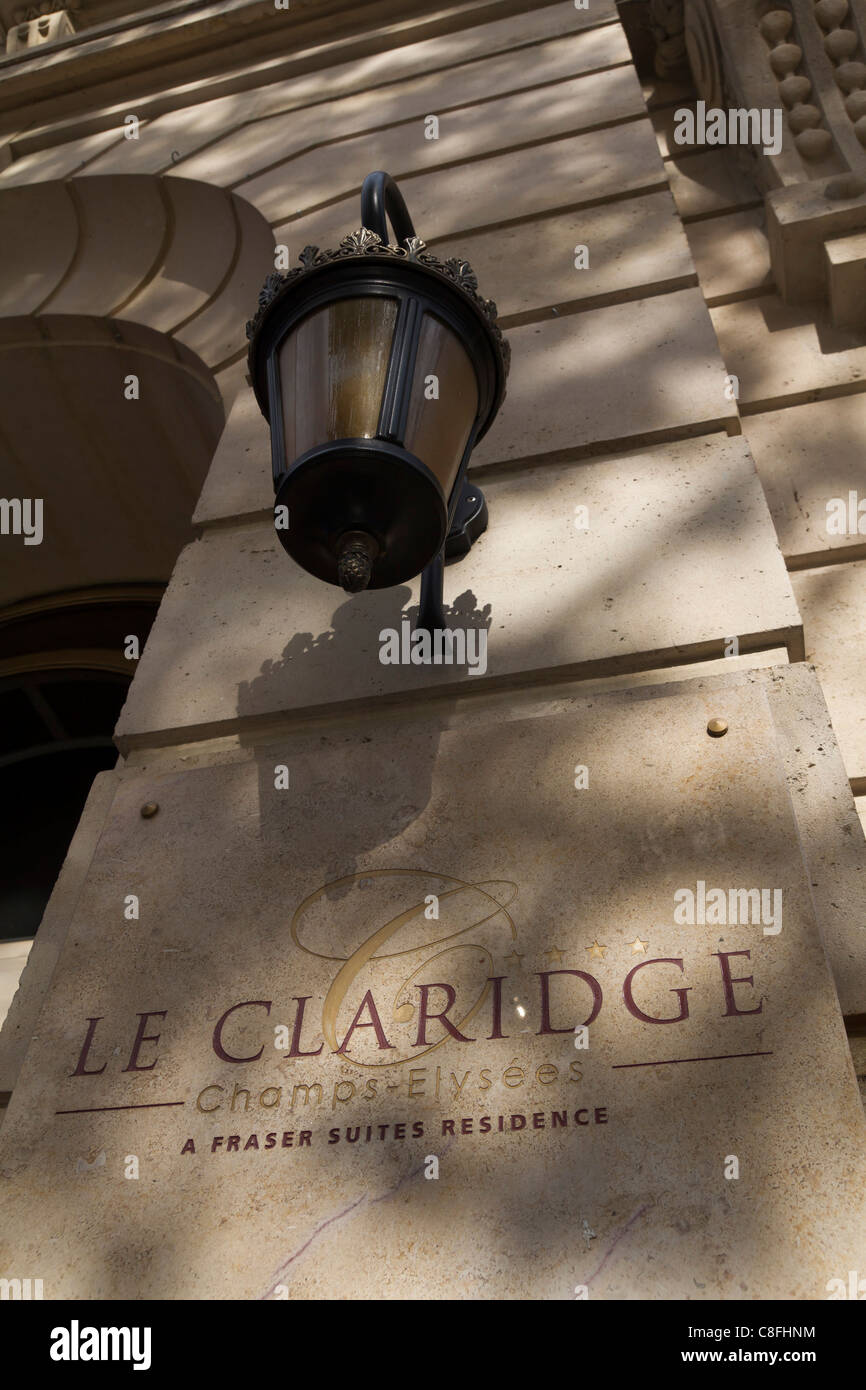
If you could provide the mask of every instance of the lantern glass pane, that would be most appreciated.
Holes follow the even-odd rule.
[[[312,447],[337,439],[374,437],[377,429],[398,306],[396,299],[372,295],[334,301],[311,313],[290,332],[278,351],[287,466]]]
[[[460,340],[451,328],[433,314],[426,313],[422,322],[404,443],[404,447],[429,467],[441,484],[446,500],[450,497],[477,412],[479,401],[477,381],[472,362]]]

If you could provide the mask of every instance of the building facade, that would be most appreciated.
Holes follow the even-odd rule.
[[[866,955],[863,944],[866,781],[866,488],[860,443],[866,421],[866,86],[857,1],[688,2],[471,0],[433,10],[378,1],[172,3],[137,12],[122,0],[26,10],[0,0],[0,169],[3,519],[0,678],[7,800],[17,820],[3,850],[0,1275],[43,1279],[47,1297],[354,1297],[362,1284],[387,1297],[822,1298],[863,1259],[863,1118],[856,1078],[866,1072]],[[459,665],[383,659],[385,637],[418,616],[419,582],[348,596],[289,562],[273,530],[269,432],[249,384],[246,329],[265,279],[358,230],[363,177],[380,168],[395,176],[429,252],[468,261],[512,348],[507,397],[469,472],[489,504],[489,529],[445,574],[446,620],[479,658]]]

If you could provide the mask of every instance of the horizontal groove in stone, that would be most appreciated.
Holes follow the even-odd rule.
[[[293,160],[319,150],[330,149],[360,135],[371,136],[416,124],[423,118],[415,115],[351,130],[292,151],[290,156],[276,159],[239,178],[229,181],[225,186],[233,191],[242,193],[244,185],[283,166],[289,172]],[[494,92],[486,97],[476,97],[470,102],[460,102],[438,108],[435,114],[439,117],[456,114],[472,106],[482,107],[509,97],[520,97],[549,89],[553,94],[556,87],[579,78],[596,76],[632,66],[627,62],[613,62],[582,70],[578,73],[533,84]],[[252,128],[257,124],[278,119],[281,114],[292,115],[287,112],[263,117],[261,121],[250,122],[227,131],[190,155],[190,160],[210,149],[216,149],[221,142],[241,129]],[[639,111],[635,116],[579,128],[575,133],[621,123],[623,119],[643,118]],[[493,153],[507,153],[513,150],[531,147],[531,143],[502,146]],[[180,171],[184,160],[164,165],[160,172]],[[451,166],[438,164],[427,166],[432,170]],[[540,137],[538,143],[543,143],[551,137]],[[304,211],[315,211],[314,206]],[[471,158],[482,158],[481,154]]]
[[[681,220],[684,226],[730,216],[735,213],[764,209],[764,200],[757,198],[743,203],[733,203],[728,206],[710,210],[705,212],[688,215],[681,215]]]
[[[535,466],[560,464],[595,458],[600,455],[616,454],[646,447],[719,433],[728,435],[742,433],[728,428],[734,422],[732,417],[720,417],[715,419],[650,431],[642,431],[634,435],[599,439],[573,448],[523,456],[509,460],[496,461],[470,468],[470,475],[482,481],[486,478],[498,476]]]
[[[616,675],[628,675],[693,664],[698,668],[703,661],[724,658],[726,637],[683,647],[673,647],[627,658],[605,658],[575,665],[476,678],[472,683],[465,678],[437,689],[374,695],[330,705],[327,716],[328,724],[343,723],[376,711],[383,713],[399,709],[417,714],[425,710],[432,714],[458,697],[467,703],[491,694],[546,689],[568,682],[590,681]],[[116,737],[114,741],[123,757],[148,748],[161,749],[247,734],[258,742],[265,742],[273,730],[277,737],[282,729],[296,732],[315,726],[323,717],[322,705],[316,704],[289,711],[284,717],[266,714]],[[802,629],[790,628],[740,638],[740,655],[785,648],[792,663],[802,659]]]
[[[785,563],[789,572],[797,572],[801,570],[826,568],[841,564],[854,562],[866,558],[866,540],[849,546],[830,549],[824,549],[811,552],[785,556]]]
[[[476,235],[514,228],[536,222],[544,218],[559,216],[591,209],[661,192],[669,192],[669,186],[662,178],[645,185],[584,200],[574,201],[515,217],[487,223],[469,225],[425,241],[428,249],[434,250],[443,244],[464,236]],[[286,223],[272,224],[272,229],[276,234],[281,228],[291,225]]]
[[[764,296],[768,293],[775,291],[775,283],[769,282],[763,285],[750,287],[728,293],[715,296],[704,296],[708,308],[714,308]]]
[[[401,41],[378,49],[370,47],[369,36],[363,32],[347,35],[330,43],[315,40],[299,53],[291,52],[272,59],[247,58],[240,72],[231,72],[207,79],[182,82],[168,93],[158,93],[143,97],[137,104],[142,113],[160,115],[205,103],[215,97],[230,96],[283,82],[302,81],[317,71],[312,55],[324,55],[319,69],[326,80],[329,72],[347,67],[360,56],[362,60],[382,54],[396,54],[420,45],[448,39],[497,23],[497,17],[489,15],[470,24],[460,25],[431,34],[408,33]],[[67,45],[16,55],[1,65],[5,78],[15,80],[15,67],[30,64],[35,69],[68,61]],[[619,23],[616,12],[604,19],[527,40],[493,50],[496,56],[553,40]],[[45,148],[59,143],[57,127],[63,128],[66,122],[58,122],[20,133],[20,140],[29,139],[29,148]],[[75,140],[86,122],[88,133],[106,128],[95,123],[98,118],[89,113],[80,118],[68,117],[68,124],[75,122],[75,131],[65,139]],[[96,43],[99,39],[85,30],[72,37],[74,47]],[[379,83],[367,87],[349,88],[339,95],[351,95],[391,84]],[[291,110],[317,105],[332,99],[330,95],[319,100],[303,101]],[[112,122],[123,115],[128,106],[110,107]],[[513,9],[501,17],[505,20],[519,18],[525,10]],[[392,23],[378,26],[385,34],[396,26]],[[451,67],[450,63],[426,71],[435,72]],[[539,7],[541,11],[554,8],[550,2]],[[177,105],[168,104],[176,91]]]
[[[577,126],[554,136],[545,135],[529,141],[515,143],[480,152],[472,152],[463,157],[428,166],[398,169],[392,175],[397,181],[430,175],[437,175],[479,164],[510,155],[524,153],[577,137],[592,135],[645,121],[644,113],[637,112],[609,120]],[[289,219],[269,224],[275,232],[280,228],[291,229],[293,223],[338,206],[348,198],[360,197],[361,184],[354,188],[346,189],[318,203],[305,206]],[[243,196],[243,185],[232,185],[234,192],[240,188],[239,196]],[[247,182],[251,182],[261,177],[257,171]],[[623,196],[634,196],[634,190],[628,190]]]
[[[699,287],[698,275],[694,273],[666,280],[599,294],[539,308],[508,316],[500,316],[499,323],[504,332],[512,328],[545,321],[552,317],[569,317],[579,313],[612,305],[648,299],[683,289]]]
[[[534,471],[540,467],[596,461],[600,455],[628,453],[640,448],[717,434],[735,438],[742,431],[730,428],[738,422],[729,418],[612,439],[599,440],[573,449],[525,456],[518,459],[497,461],[470,468],[470,476],[478,479],[480,484]],[[197,534],[209,533],[220,530],[229,530],[269,520],[273,514],[269,505],[226,516],[208,517],[195,521],[194,527]]]
[[[738,402],[740,416],[761,414],[818,401],[859,394],[866,391],[866,379],[849,382],[844,382],[747,402]]]

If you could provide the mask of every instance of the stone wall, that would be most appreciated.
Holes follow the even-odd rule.
[[[454,13],[451,30],[402,42],[368,33],[356,55],[268,81],[267,62],[198,80],[192,105],[157,88],[50,136],[30,133],[0,177],[0,220],[21,188],[46,187],[78,208],[78,249],[45,286],[47,296],[82,293],[81,266],[122,208],[99,212],[100,179],[168,207],[205,208],[201,186],[247,230],[232,239],[219,222],[165,218],[149,265],[124,272],[130,293],[98,311],[157,325],[206,361],[231,412],[193,517],[198,536],[180,555],[116,732],[121,763],[98,779],[3,1031],[0,1088],[13,1093],[0,1142],[0,1168],[8,1181],[0,1266],[33,1260],[43,1231],[57,1233],[45,1273],[63,1296],[351,1296],[345,1261],[390,1294],[569,1297],[574,1284],[603,1297],[640,1297],[647,1259],[656,1259],[654,1296],[690,1295],[817,1297],[834,1270],[858,1266],[851,1214],[862,1190],[862,1120],[842,1019],[866,1015],[861,890],[866,850],[849,783],[863,778],[855,649],[838,643],[856,617],[859,555],[817,533],[823,490],[854,486],[862,343],[827,352],[826,330],[773,295],[756,197],[716,152],[673,157],[666,142],[677,97],[641,85],[613,4],[591,1]],[[274,538],[267,430],[248,389],[236,289],[270,268],[271,247],[330,246],[358,226],[360,182],[377,167],[397,176],[419,232],[434,252],[468,257],[497,306],[514,354],[507,402],[471,464],[490,506],[490,527],[466,559],[445,570],[448,622],[488,634],[485,672],[380,663],[380,632],[417,613],[418,583],[349,598],[292,566]],[[463,1021],[495,1008],[478,1059],[496,1080],[496,1115],[518,1109],[507,1072],[535,1077],[524,1164],[477,1133],[487,1097],[474,1095],[447,1131],[436,1059],[413,1084],[404,1045],[382,1044],[371,1004],[339,992],[322,963],[351,959],[338,922],[372,884],[393,914],[407,907],[392,884],[423,869],[434,897],[482,892],[504,937],[485,951],[488,986]],[[606,1001],[620,999],[623,973],[647,960],[676,967],[619,1025],[604,1014],[573,1125],[594,1127],[584,1160],[536,1118],[565,1090],[579,1012],[552,1026],[531,976],[597,970]],[[717,876],[720,883],[781,885],[789,915],[779,936],[742,925],[688,939],[668,921],[672,891]],[[239,1077],[248,1099],[227,1126],[290,1133],[298,1175],[287,1214],[279,1163],[215,1142],[213,1113]],[[352,1168],[337,1128],[368,1125],[357,1068],[379,1066],[375,1045],[399,1053],[380,1115],[389,1138]],[[268,1091],[300,1091],[322,1082],[328,1118],[269,1117]],[[392,1002],[394,1027],[417,1017],[407,979],[388,956],[374,989]],[[330,905],[314,947],[295,933],[296,916],[312,898]],[[434,1042],[446,1067],[475,1072],[448,1029]],[[719,1176],[728,1149],[752,1176],[735,1197]],[[150,1182],[134,1212],[124,1165],[132,1154]],[[462,1272],[455,1287],[435,1251],[444,1240]],[[805,1255],[787,1211],[815,1223]],[[288,1022],[292,1041],[274,1055],[272,1028]],[[431,1154],[448,1182],[417,1180]],[[667,1027],[691,1019],[678,1056]],[[535,1041],[558,1032],[556,1062]],[[375,1051],[345,1050],[355,1028]],[[731,1269],[718,1256],[733,1224]],[[175,287],[191,311],[174,322]],[[430,1125],[410,1152],[411,1124]],[[232,1005],[254,1008],[222,1026]],[[100,1235],[85,1253],[79,1230]]]

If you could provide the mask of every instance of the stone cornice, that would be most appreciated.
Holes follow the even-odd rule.
[[[163,95],[168,87],[186,91],[190,104],[285,77],[536,8],[527,0],[465,0],[407,17],[402,0],[361,0],[349,7],[341,0],[291,0],[291,10],[277,10],[272,0],[221,0],[212,4],[182,0],[78,32],[51,45],[0,59],[0,128],[29,129],[60,117],[83,117],[115,102],[136,102],[136,111],[144,116],[185,104],[183,98],[167,105]]]

